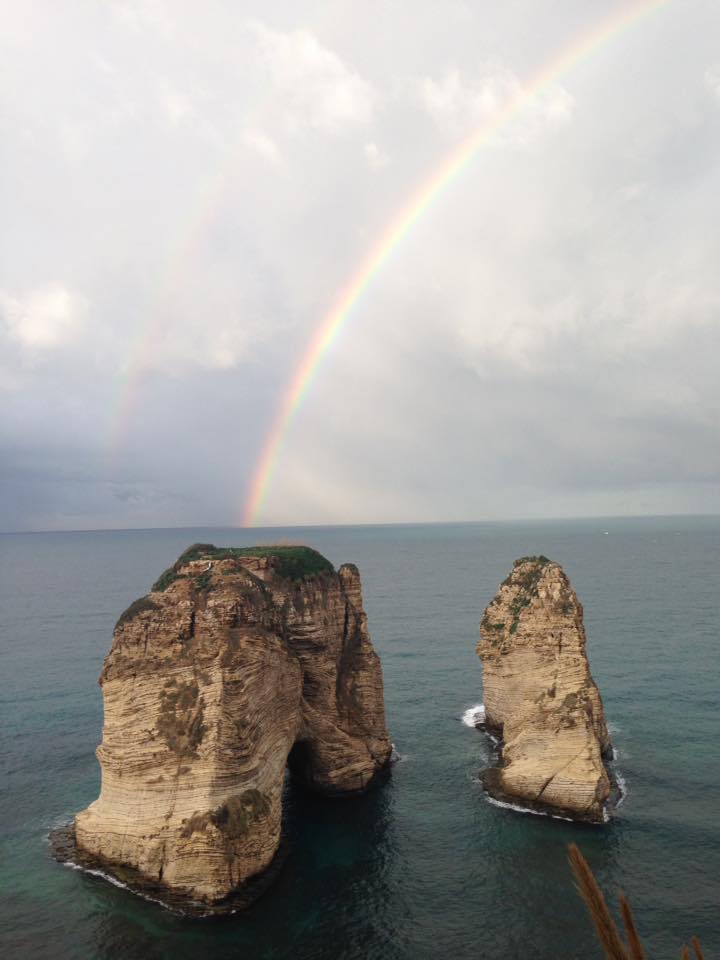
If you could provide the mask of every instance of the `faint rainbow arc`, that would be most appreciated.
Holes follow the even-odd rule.
[[[255,468],[240,520],[243,526],[254,525],[273,478],[283,441],[322,359],[365,290],[413,226],[468,164],[483,145],[548,87],[579,62],[659,8],[668,4],[671,0],[642,0],[599,23],[574,41],[538,73],[480,128],[458,146],[418,187],[386,226],[350,277],[328,312],[324,315],[293,374],[276,413]]]
[[[174,245],[166,259],[166,267],[161,273],[161,280],[149,311],[150,320],[142,326],[128,350],[128,360],[120,374],[120,385],[114,403],[109,412],[110,426],[104,452],[106,465],[113,466],[120,453],[140,399],[140,383],[145,372],[145,361],[157,346],[162,333],[162,306],[176,286],[184,270],[188,270],[196,257],[201,241],[222,207],[227,183],[236,151],[232,150],[228,158],[221,167],[203,187],[193,215],[190,219],[191,226]]]

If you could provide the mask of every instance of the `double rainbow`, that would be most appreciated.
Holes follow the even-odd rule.
[[[341,290],[330,309],[320,322],[284,393],[259,457],[242,511],[241,522],[245,527],[255,524],[273,479],[285,438],[327,351],[337,337],[364,293],[398,246],[416,223],[443,194],[455,179],[472,161],[483,146],[546,89],[581,61],[664,5],[669,0],[642,0],[620,10],[577,38],[537,74],[481,127],[457,147],[412,194],[389,222]]]
[[[671,0],[637,0],[621,8],[576,38],[534,76],[476,131],[456,147],[408,198],[387,224],[337,295],[327,313],[322,317],[283,394],[258,458],[244,503],[237,519],[245,527],[256,523],[274,476],[285,438],[327,351],[337,337],[364,293],[415,224],[442,195],[488,141],[516,117],[553,83],[603,46],[639,23]],[[225,164],[205,186],[187,229],[171,252],[147,323],[132,347],[111,417],[107,451],[110,461],[114,460],[122,446],[139,402],[139,387],[146,361],[161,336],[162,305],[180,275],[192,267],[200,240],[221,208],[225,185],[232,174],[236,151],[230,150]]]

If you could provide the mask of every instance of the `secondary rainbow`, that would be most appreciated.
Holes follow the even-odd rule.
[[[197,260],[202,239],[221,210],[236,151],[232,149],[222,166],[202,187],[190,221],[190,228],[183,231],[179,238],[172,247],[148,312],[149,320],[143,324],[128,350],[128,359],[120,375],[120,385],[114,404],[109,412],[109,428],[105,454],[106,462],[113,466],[121,453],[132,423],[137,415],[141,397],[140,386],[149,361],[159,348],[163,333],[163,309],[170,301],[173,293],[180,285],[183,277],[192,270],[192,265]]]
[[[255,524],[271,483],[285,437],[323,358],[365,291],[409,231],[471,161],[492,136],[511,121],[543,91],[582,60],[665,4],[670,0],[643,0],[620,10],[577,38],[537,74],[493,116],[455,149],[410,196],[386,226],[337,296],[330,309],[320,322],[285,391],[262,449],[242,512],[241,523],[247,527]]]

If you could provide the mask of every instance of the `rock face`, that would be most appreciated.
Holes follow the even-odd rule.
[[[315,790],[338,794],[364,790],[390,761],[391,745],[385,725],[381,665],[369,638],[357,567],[344,564],[337,573],[322,555],[303,547],[223,549],[196,544],[161,576],[149,595],[131,605],[118,622],[100,680],[103,691],[105,715],[102,744],[96,752],[102,768],[101,796],[74,819],[77,852],[110,869],[129,869],[133,875],[182,897],[211,904],[224,900],[271,865],[281,838],[283,780],[288,762]]]
[[[582,607],[561,566],[543,557],[526,557],[516,561],[511,572],[484,613],[477,651],[483,662],[485,718],[484,726],[502,740],[501,765],[481,772],[487,792],[499,799],[519,799],[524,806],[595,822],[604,820],[604,806],[611,792],[611,782],[604,760],[610,756],[611,748],[600,693],[591,676],[587,659]]]

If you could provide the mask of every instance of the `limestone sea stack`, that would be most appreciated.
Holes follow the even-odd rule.
[[[271,865],[281,839],[283,783],[289,763],[311,788],[333,795],[365,790],[390,760],[391,746],[385,724],[381,666],[369,637],[358,569],[347,563],[336,572],[327,559],[307,547],[222,548],[195,544],[159,579],[150,594],[130,606],[117,623],[101,677],[105,713],[102,743],[96,752],[103,772],[100,797],[74,819],[77,856],[119,876],[196,903],[215,904],[225,902]]]
[[[612,753],[601,697],[588,665],[582,607],[562,568],[541,555],[518,559],[481,619],[478,653],[483,662],[485,719],[483,725],[501,741],[501,764],[480,773],[487,792],[496,799],[515,801],[526,807],[593,822],[602,822],[612,785],[605,761]]]

